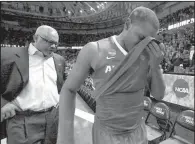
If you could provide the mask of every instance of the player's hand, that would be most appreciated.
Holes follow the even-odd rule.
[[[17,108],[18,110],[17,106],[16,106],[13,104],[9,102],[10,103],[8,103],[4,106],[1,108],[1,122],[6,119],[13,117],[16,113]]]
[[[159,66],[164,57],[164,53],[165,47],[163,43],[158,44],[160,45],[156,44],[153,40],[152,42],[150,42],[146,48],[146,50],[149,54],[150,59],[149,63],[152,69],[160,68],[159,67]]]

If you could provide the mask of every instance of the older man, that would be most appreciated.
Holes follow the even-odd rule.
[[[155,13],[150,9],[143,7],[138,7],[131,13],[125,24],[124,29],[120,35],[114,36],[94,42],[87,43],[80,52],[77,58],[77,61],[69,75],[62,89],[60,98],[59,125],[58,144],[74,144],[74,125],[75,95],[77,90],[89,74],[90,69],[94,70],[92,76],[96,89],[94,95],[96,102],[96,106],[95,121],[93,127],[93,144],[147,144],[147,138],[145,126],[143,119],[142,120],[144,106],[143,101],[144,90],[147,83],[152,95],[157,99],[161,99],[164,97],[165,85],[163,81],[161,70],[159,65],[163,58],[163,53],[164,45],[151,41],[153,36],[155,37],[159,28],[159,22]]]
[[[4,76],[8,75],[8,79],[4,81],[4,91],[1,91],[2,96],[2,100],[7,100],[8,102],[1,109],[1,121],[7,119],[7,144],[29,144],[44,143],[48,144],[52,143],[56,143],[57,130],[59,93],[64,82],[63,78],[65,69],[65,62],[64,58],[52,52],[56,49],[59,40],[59,36],[56,30],[48,25],[43,25],[38,27],[34,35],[34,43],[30,43],[29,48],[18,48],[10,49],[6,48],[2,49],[2,54],[1,63],[3,63],[2,67]],[[5,67],[11,67],[10,70]]]

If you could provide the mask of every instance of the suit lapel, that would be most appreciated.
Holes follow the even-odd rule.
[[[24,85],[28,82],[29,74],[29,61],[28,48],[20,48],[17,52],[16,50],[14,57],[15,55],[15,62],[18,68],[19,73],[20,72],[22,80]]]
[[[55,54],[56,53],[53,53],[53,57],[56,71],[58,77],[59,77],[62,65],[61,66],[61,61],[59,60]]]
[[[57,84],[58,92],[60,92],[63,82],[63,71],[62,66],[63,68],[61,60],[59,59],[58,54],[57,56],[54,52],[53,54],[53,57],[56,71],[57,75]]]

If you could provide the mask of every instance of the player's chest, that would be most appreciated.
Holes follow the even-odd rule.
[[[95,70],[99,73],[97,74],[101,76],[105,75],[105,76],[110,74],[112,71],[118,67],[123,60],[124,62],[124,60],[126,56],[122,53],[118,51],[115,52],[117,53],[113,53],[109,51],[106,54],[102,55],[99,61],[98,65],[98,69]],[[141,71],[143,72],[147,72],[148,66],[148,59],[147,54],[146,56],[144,52],[137,58],[137,59],[130,68],[131,70],[132,68],[132,71],[138,68],[143,70]]]

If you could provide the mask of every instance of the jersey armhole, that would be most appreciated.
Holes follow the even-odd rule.
[[[150,91],[151,86],[150,88],[151,82],[151,69],[149,64],[147,72],[147,82],[146,86]]]
[[[93,72],[97,69],[98,65],[99,58],[100,52],[100,45],[98,40],[96,43],[97,52],[97,56],[95,57],[94,68],[90,67],[93,69]]]

